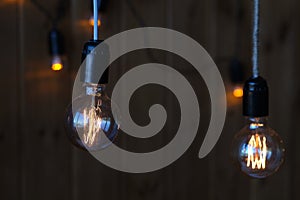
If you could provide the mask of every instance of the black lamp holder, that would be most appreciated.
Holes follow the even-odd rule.
[[[243,94],[243,114],[244,116],[253,117],[261,117],[268,116],[269,112],[268,88],[268,86],[266,80],[259,76],[257,77],[252,77],[247,80],[244,86]]]
[[[49,48],[49,52],[51,56],[59,55],[63,55],[64,53],[64,45],[63,40],[64,40],[63,36],[56,28],[52,28],[49,33],[48,36]]]
[[[94,56],[97,56],[97,59],[102,59],[101,63],[97,63],[102,65],[104,66],[97,66],[95,62],[87,62],[81,67],[81,71],[80,78],[82,82],[96,84],[107,84],[108,82],[109,72],[108,68],[106,69],[99,80],[99,77],[95,74],[95,70],[99,70],[99,67],[107,67],[103,65],[107,65],[109,61],[109,50],[107,45],[103,43],[104,47],[100,50],[103,51]],[[83,48],[81,61],[83,64],[83,62],[87,57],[87,55],[91,53],[97,46],[98,45],[104,41],[102,40],[90,40],[84,44],[84,48]],[[92,56],[87,58],[89,59],[96,59]],[[98,57],[101,56],[101,58]]]

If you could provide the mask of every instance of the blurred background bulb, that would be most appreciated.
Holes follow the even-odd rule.
[[[54,71],[59,71],[63,69],[63,63],[62,58],[58,55],[56,55],[52,57],[51,62],[51,69]]]
[[[62,34],[60,33],[54,26],[49,33],[48,37],[49,47],[49,51],[51,58],[51,69],[54,71],[59,71],[63,69],[64,65],[63,66],[64,60],[63,62],[64,52],[64,39]]]
[[[68,108],[67,115],[67,128],[68,136],[72,143],[78,147],[91,151],[95,151],[100,150],[106,147],[111,144],[116,137],[119,129],[119,121],[115,120],[113,116],[112,111],[111,101],[105,92],[105,85],[85,84],[85,93],[75,99],[72,103]]]
[[[242,63],[239,59],[235,58],[234,58],[230,61],[229,70],[230,78],[232,86],[232,94],[235,98],[239,98],[243,97],[243,91],[244,73],[244,67]]]
[[[239,98],[243,97],[243,89],[242,85],[239,84],[233,87],[233,96],[237,98]]]
[[[89,24],[89,25],[93,27],[94,25],[94,17],[95,16],[91,15],[88,20]],[[98,20],[98,27],[102,26],[101,25],[101,20],[99,15]]]
[[[254,178],[265,178],[271,175],[276,172],[284,161],[284,155],[285,151],[282,139],[280,137],[275,131],[268,126],[267,121],[267,117],[258,117],[256,118],[247,118],[247,124],[240,132],[236,134],[233,140],[232,149],[232,155],[233,159],[236,163],[237,167],[244,173]]]

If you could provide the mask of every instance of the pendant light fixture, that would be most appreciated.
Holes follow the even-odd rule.
[[[56,28],[52,28],[52,29],[49,33],[48,37],[49,43],[49,52],[51,56],[51,69],[54,71],[59,71],[63,69],[63,59],[64,51],[63,40],[63,36]]]
[[[56,15],[53,15],[50,11],[49,13],[48,9],[38,2],[38,0],[31,0],[32,4],[35,5],[38,10],[45,15],[46,18],[51,22],[52,28],[49,32],[48,35],[48,39],[49,53],[51,57],[50,64],[52,70],[55,71],[59,71],[63,69],[65,64],[66,58],[65,60],[64,43],[64,39],[62,34],[58,29],[58,25],[59,23],[65,15],[67,7],[67,2],[63,0],[59,1],[58,7]]]
[[[246,118],[247,122],[246,126],[238,133],[235,136],[233,140],[232,151],[232,156],[238,168],[244,173],[253,178],[265,178],[276,172],[284,161],[284,157],[285,151],[282,139],[280,137],[273,129],[268,126],[267,122],[268,114],[268,88],[266,80],[259,76],[258,60],[259,40],[259,20],[260,4],[259,0],[254,0],[253,29],[253,35],[252,76],[246,82],[244,86],[243,107],[243,114]]]
[[[244,79],[244,67],[240,61],[236,58],[233,58],[230,63],[230,67],[229,65],[230,71],[230,75],[231,83],[233,84],[233,88],[232,93],[234,97],[239,98],[243,97],[243,88],[242,83]]]
[[[91,151],[98,151],[108,146],[116,138],[119,128],[119,123],[114,118],[112,112],[111,101],[105,91],[108,80],[108,70],[105,71],[100,80],[99,77],[94,76],[94,70],[98,70],[94,61],[95,56],[101,56],[105,59],[108,59],[107,51],[96,54],[93,49],[103,41],[98,39],[98,26],[94,24],[94,35],[93,39],[85,43],[82,53],[82,60],[83,64],[82,69],[80,72],[80,79],[84,88],[83,93],[74,100],[67,110],[66,126],[68,137],[73,144],[79,148]],[[94,20],[98,21],[98,0],[93,0],[94,10]]]

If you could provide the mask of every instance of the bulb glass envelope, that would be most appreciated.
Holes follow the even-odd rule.
[[[276,172],[284,161],[285,148],[284,147],[283,141],[277,133],[267,125],[267,117],[261,118],[247,118],[247,124],[239,133],[235,135],[232,146],[232,156],[234,161],[239,169],[244,173],[251,177],[256,178],[265,178],[271,175]]]

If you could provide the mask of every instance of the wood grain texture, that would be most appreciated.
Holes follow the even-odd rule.
[[[124,56],[112,65],[110,76],[111,82],[109,93],[120,76],[133,67],[150,61],[156,61],[173,66],[183,74],[197,90],[201,113],[201,120],[198,134],[192,145],[183,156],[173,164],[159,171],[145,174],[130,174],[115,171],[98,162],[91,155],[72,146],[65,135],[64,122],[65,109],[71,100],[72,83],[80,64],[81,52],[84,42],[91,38],[92,31],[86,22],[90,14],[90,4],[83,0],[68,1],[69,8],[59,27],[65,36],[66,50],[69,62],[63,72],[55,73],[50,70],[47,37],[52,24],[28,1],[12,1],[0,0],[0,42],[2,49],[0,56],[1,73],[0,78],[2,91],[0,119],[0,186],[1,200],[45,200],[49,199],[92,200],[142,200],[152,199],[159,200],[194,200],[198,199],[213,200],[261,200],[298,200],[300,196],[298,190],[300,179],[299,136],[300,70],[299,66],[300,44],[300,4],[298,0],[276,1],[262,1],[261,42],[260,60],[262,76],[268,79],[270,90],[270,124],[284,139],[287,149],[287,156],[285,164],[277,174],[263,181],[251,180],[237,171],[232,164],[229,157],[229,149],[233,136],[243,125],[243,119],[241,115],[241,100],[233,99],[231,93],[232,85],[229,78],[229,59],[235,55],[236,33],[239,32],[240,48],[237,54],[250,72],[251,45],[250,38],[252,1],[241,1],[242,15],[241,22],[237,31],[235,11],[237,0],[182,0],[137,0],[109,1],[106,13],[101,13],[102,23],[100,30],[100,38],[104,39],[122,31],[142,26],[141,19],[145,26],[168,27],[188,35],[205,47],[217,64],[225,83],[228,96],[228,108],[226,122],[220,139],[213,151],[201,161],[197,156],[209,122],[210,112],[210,99],[203,79],[196,76],[190,65],[174,55],[157,51],[140,51]],[[147,121],[143,107],[157,101],[167,106],[170,123],[152,142],[158,145],[167,143],[176,131],[174,124],[178,122],[178,108],[173,96],[162,88],[156,87],[143,88],[135,96],[132,116],[140,123]],[[123,132],[117,142],[124,147],[142,151],[150,148],[154,145],[127,137]],[[55,12],[58,1],[39,1],[51,11]],[[128,1],[136,8],[139,18],[132,12]],[[176,81],[165,75],[169,82]]]
[[[2,55],[0,61],[1,68],[0,79],[1,87],[3,92],[1,96],[2,102],[0,120],[1,120],[0,137],[0,154],[1,158],[0,171],[0,183],[1,193],[6,199],[11,200],[21,197],[14,190],[20,190],[21,173],[21,169],[18,165],[20,164],[19,159],[19,153],[21,150],[18,145],[20,141],[20,133],[18,133],[18,126],[19,118],[18,114],[19,108],[17,105],[17,99],[18,95],[17,92],[18,84],[17,75],[19,59],[18,58],[17,42],[18,34],[17,36],[18,22],[17,5],[13,4],[0,4],[0,14],[6,17],[0,17],[1,29],[0,27],[1,33],[0,42],[2,46]]]

